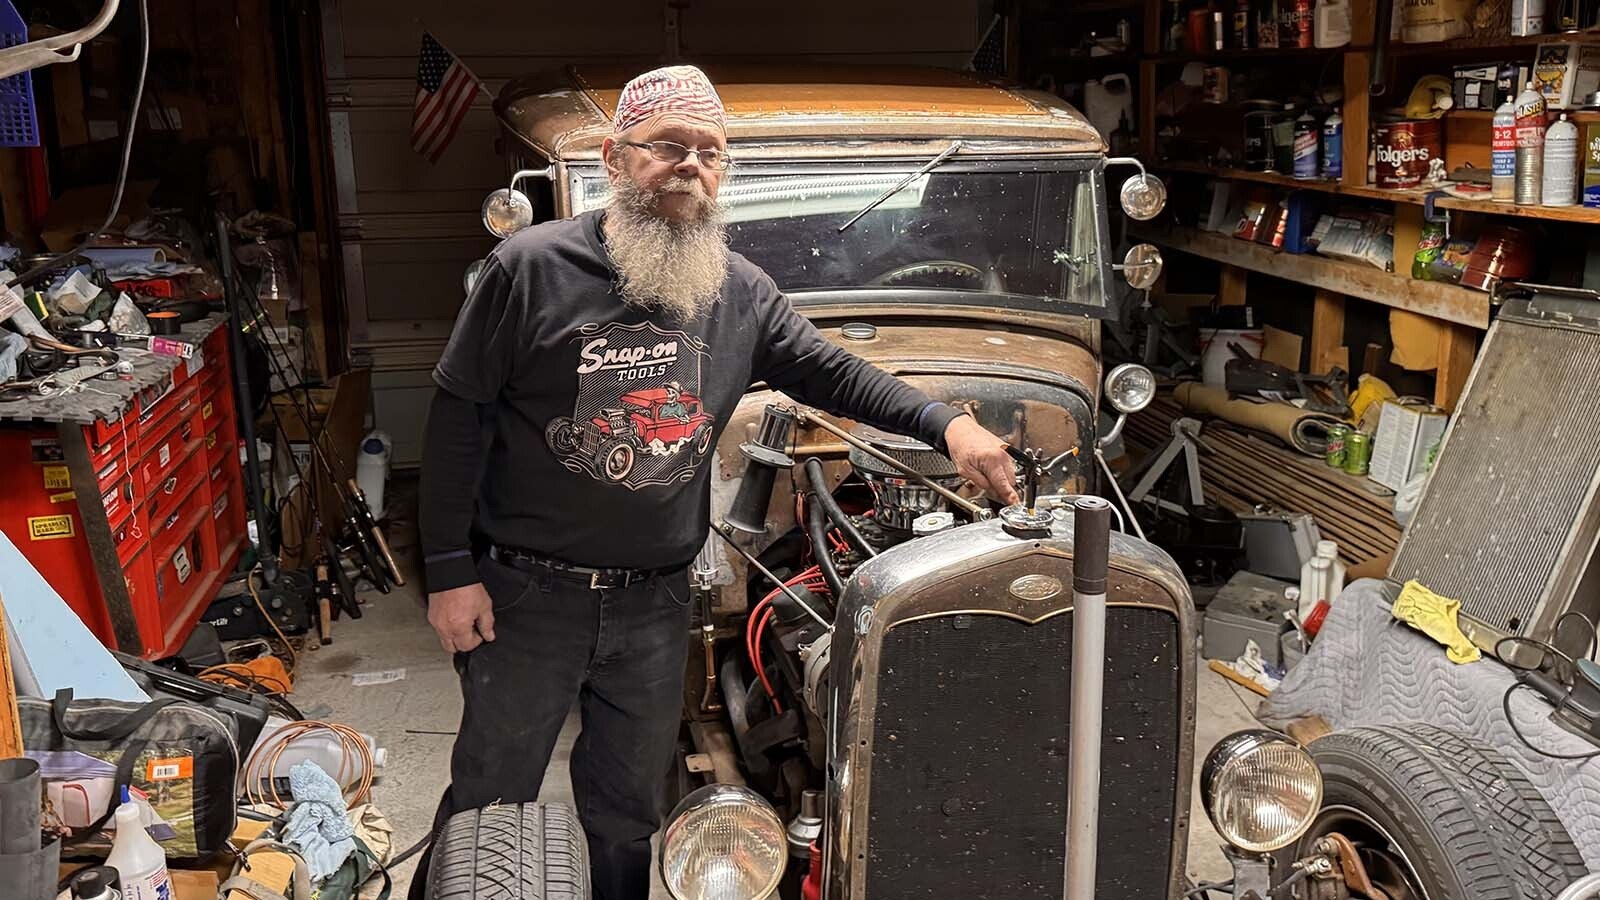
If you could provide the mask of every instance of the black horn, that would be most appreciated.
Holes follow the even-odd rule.
[[[793,468],[794,462],[786,453],[795,420],[793,411],[769,404],[764,411],[756,438],[752,441],[741,444],[740,449],[748,461],[739,489],[724,521],[737,530],[752,534],[760,534],[766,532],[766,519],[776,475],[779,469]]]

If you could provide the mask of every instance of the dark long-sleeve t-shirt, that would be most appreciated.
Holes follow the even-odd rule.
[[[711,450],[749,384],[760,380],[806,404],[943,447],[943,431],[959,413],[826,340],[758,267],[732,252],[720,299],[707,313],[688,323],[623,303],[603,237],[601,211],[527,228],[493,251],[460,314],[433,377],[439,388],[431,406],[424,446],[419,521],[429,591],[441,591],[478,581],[470,550],[471,535],[579,565],[647,569],[676,567],[691,561],[707,537]]]

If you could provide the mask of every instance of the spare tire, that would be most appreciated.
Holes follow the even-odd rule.
[[[1296,858],[1307,856],[1318,838],[1335,831],[1354,842],[1373,882],[1395,900],[1548,900],[1585,871],[1575,846],[1543,797],[1496,750],[1434,726],[1415,724],[1358,728],[1328,735],[1310,746],[1324,777],[1323,807],[1296,847]]]
[[[575,811],[564,803],[523,803],[492,806],[458,813],[447,821],[433,847],[426,897],[430,900],[588,900],[590,893],[586,842]]]

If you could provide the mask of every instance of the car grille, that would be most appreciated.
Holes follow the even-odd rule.
[[[1071,616],[1063,613],[1033,625],[1002,616],[961,614],[914,620],[894,626],[884,637],[872,739],[865,895],[870,898],[950,898],[1007,900],[1060,899],[1064,877]],[[1108,610],[1106,678],[1097,897],[1166,897],[1171,873],[1173,832],[1177,789],[1182,710],[1178,622],[1170,613],[1150,608],[1113,606]]]

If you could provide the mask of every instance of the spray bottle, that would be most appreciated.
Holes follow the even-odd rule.
[[[1515,203],[1522,205],[1538,205],[1541,199],[1542,185],[1542,163],[1545,126],[1546,100],[1531,80],[1516,99],[1514,112],[1517,148],[1515,166]]]
[[[1337,181],[1342,178],[1343,147],[1343,120],[1337,108],[1330,115],[1323,124],[1321,132],[1321,142],[1322,158],[1321,162],[1322,174],[1324,178]]]
[[[1492,121],[1492,200],[1502,202],[1512,202],[1515,198],[1517,145],[1515,103],[1509,99],[1496,109]]]
[[[138,804],[130,801],[125,787],[122,801],[114,813],[115,839],[106,863],[119,873],[123,889],[122,900],[171,900],[173,894],[164,851],[145,829],[142,812]]]

